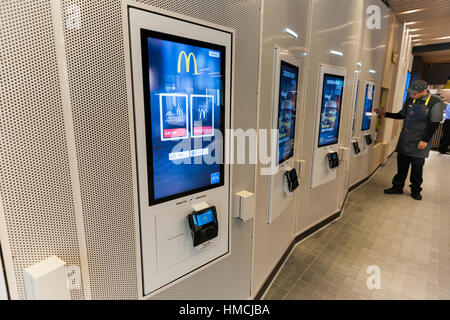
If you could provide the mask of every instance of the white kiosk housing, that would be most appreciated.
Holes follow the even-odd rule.
[[[311,188],[315,188],[336,179],[337,169],[329,167],[330,155],[337,156],[339,142],[340,118],[342,107],[343,95],[346,73],[346,69],[336,67],[321,65],[319,72],[319,88],[317,101],[316,126],[316,131],[314,145],[311,180]]]
[[[373,109],[374,105],[375,95],[376,81],[366,80],[364,88],[364,100],[361,127],[361,131],[363,135],[362,140],[363,140],[361,148],[362,152],[365,153],[368,151],[370,143],[371,145],[372,143],[371,129],[371,125],[373,114]],[[367,139],[368,137],[370,137],[368,142]]]
[[[299,83],[301,64],[299,59],[285,51],[281,52],[279,48],[276,47],[274,57],[274,76],[273,109],[272,113],[273,119],[272,129],[279,129],[276,157],[278,168],[270,177],[269,187],[268,222],[270,224],[274,221],[290,206],[294,200],[293,193],[289,189],[286,174],[295,168],[294,154],[296,121],[296,116],[299,105]]]
[[[144,295],[150,294],[227,255],[230,250],[230,168],[222,160],[228,158],[228,153],[225,130],[230,128],[232,92],[232,68],[234,32],[230,29],[179,15],[168,17],[167,12],[156,9],[148,11],[128,6],[130,61],[129,87],[132,92],[133,104],[130,108],[130,116],[134,121],[134,128],[136,152],[136,173],[139,208],[139,223],[141,242],[141,258]],[[197,237],[197,229],[204,233]]]

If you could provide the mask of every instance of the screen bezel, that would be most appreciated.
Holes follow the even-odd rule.
[[[341,122],[340,119],[342,109],[342,105],[344,96],[345,76],[333,74],[331,73],[324,73],[323,76],[322,89],[322,93],[320,109],[320,119],[319,123],[318,140],[318,148],[322,148],[327,146],[334,145],[339,143],[340,127]],[[320,144],[321,128],[324,103],[324,90],[325,82],[327,78],[327,76],[335,77],[336,78],[341,79],[344,83],[341,90],[341,98],[339,107],[337,132],[336,141],[331,143],[324,144]]]
[[[371,126],[372,119],[370,118],[369,124],[367,128],[364,127],[364,120],[366,116],[365,115],[367,111],[366,110],[366,103],[368,100],[368,94],[370,86],[373,86],[372,97],[372,104],[370,112],[372,112],[373,108],[373,104],[375,96],[374,94],[375,90],[375,85],[368,83],[367,85],[366,83],[366,88],[364,100],[363,112],[361,126],[361,131],[366,131],[370,130]]]
[[[155,199],[153,158],[152,128],[151,109],[151,99],[149,69],[148,42],[148,38],[152,38],[180,43],[218,51],[221,53],[221,68],[223,75],[221,83],[221,91],[224,93],[221,95],[220,122],[220,130],[222,133],[222,154],[225,158],[225,147],[226,143],[225,128],[226,115],[225,114],[225,106],[226,94],[225,90],[226,78],[226,47],[221,45],[211,43],[147,29],[141,28],[140,30],[143,82],[145,125],[145,133],[147,161],[148,204],[150,206],[152,206],[183,197],[224,186],[225,182],[225,167],[224,163],[219,164],[220,179],[219,183],[185,191],[161,198]],[[192,137],[188,139],[196,139]]]
[[[283,68],[284,65],[290,68],[295,69],[297,73],[296,80],[296,99],[297,99],[295,107],[295,113],[293,121],[293,139],[294,145],[290,153],[282,159],[279,159],[280,155],[280,150],[279,133],[278,133],[277,160],[279,165],[283,163],[293,157],[295,152],[295,134],[296,130],[295,130],[297,110],[298,104],[298,94],[299,82],[300,68],[297,66],[285,61],[285,60],[281,59],[280,62],[279,80],[278,99],[278,114],[277,123],[278,121],[277,128],[279,132],[280,127],[281,101],[281,83]]]

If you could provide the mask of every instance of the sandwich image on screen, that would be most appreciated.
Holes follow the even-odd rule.
[[[225,47],[205,42],[147,30],[141,30],[141,35],[145,114],[145,125],[149,206],[155,205],[171,200],[224,185],[224,164],[220,159],[224,151],[224,138],[225,112]]]
[[[299,68],[284,61],[281,61],[280,78],[279,106],[278,111],[279,118],[278,119],[278,149],[279,155],[278,159],[279,165],[294,155],[295,125],[297,100],[298,78],[299,72]]]
[[[343,91],[344,83],[344,77],[325,73],[324,78],[321,109],[321,113],[319,135],[319,141],[318,146],[321,147],[338,143],[340,119],[340,115]]]

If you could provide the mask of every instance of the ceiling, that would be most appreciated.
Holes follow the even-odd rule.
[[[431,51],[420,53],[413,54],[416,56],[422,56],[425,64],[433,64],[446,63],[450,63],[450,50],[442,50],[438,51]]]
[[[407,25],[411,29],[411,33],[416,36],[413,37],[413,46],[421,46],[425,45],[450,42],[450,0],[389,0],[390,7],[397,15],[401,22],[412,23]],[[418,10],[413,12],[412,10]]]

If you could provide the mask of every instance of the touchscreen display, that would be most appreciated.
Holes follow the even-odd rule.
[[[403,100],[403,102],[404,104],[409,94],[407,90],[409,88],[411,80],[412,74],[408,70],[407,75],[405,86],[405,90]]]
[[[321,104],[321,113],[319,133],[319,139],[318,146],[321,147],[338,143],[341,108],[343,95],[344,81],[344,77],[330,74],[324,74],[322,97]]]
[[[366,85],[366,89],[364,106],[364,110],[361,130],[364,131],[369,130],[371,125],[371,116],[373,104],[374,94],[374,86],[370,85]]]
[[[145,110],[149,199],[149,206],[183,196],[224,185],[224,169],[223,164],[224,140],[225,55],[225,47],[204,42],[141,29]]]
[[[284,61],[281,61],[280,76],[279,104],[278,111],[278,128],[279,132],[278,143],[278,149],[279,155],[278,160],[280,164],[294,155],[295,131],[296,110],[297,104],[297,94],[298,86],[299,68]]]

